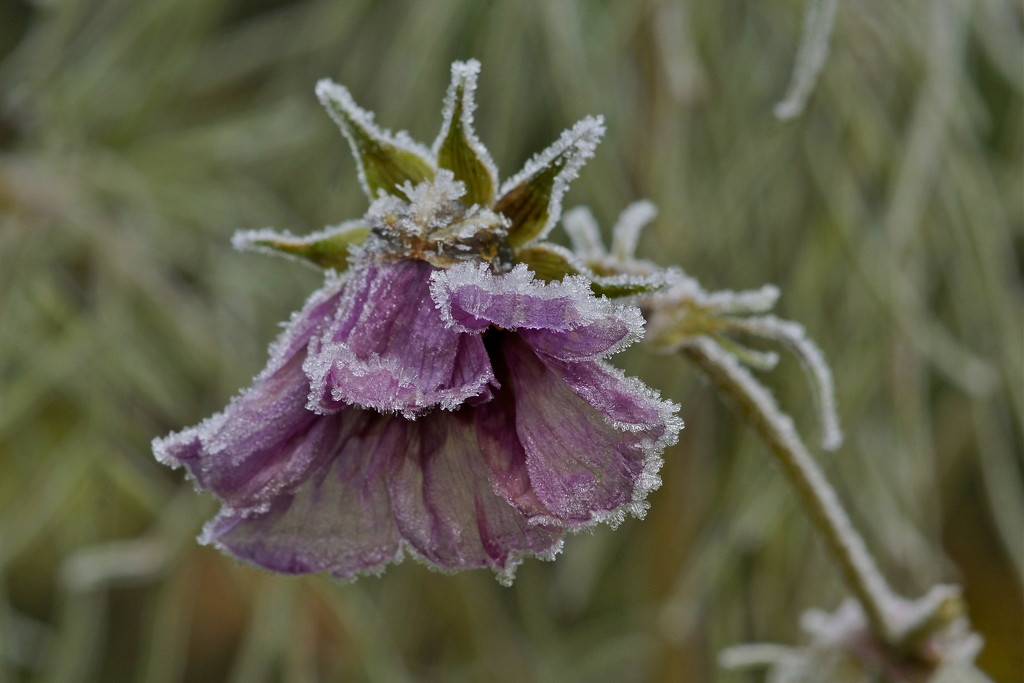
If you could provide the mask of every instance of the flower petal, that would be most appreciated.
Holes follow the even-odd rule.
[[[454,409],[471,397],[486,394],[494,375],[479,335],[463,333],[445,326],[430,297],[429,280],[434,268],[425,262],[409,260],[370,260],[351,276],[335,317],[320,337],[313,342],[304,368],[310,380],[310,410],[329,413],[347,404],[413,417],[424,409],[438,405],[446,409]]]
[[[324,79],[317,84],[315,93],[348,140],[358,166],[360,183],[370,200],[376,199],[379,192],[400,196],[398,187],[408,181],[415,185],[420,182],[434,178],[434,167],[430,160],[430,152],[412,141],[404,131],[396,134],[380,129],[374,122],[372,114],[360,108],[345,87]]]
[[[153,447],[158,460],[173,466],[185,466],[201,487],[209,489],[231,506],[240,509],[263,508],[274,496],[299,482],[327,456],[322,445],[311,429],[316,416],[304,408],[309,388],[302,366],[305,348],[310,339],[329,317],[339,299],[340,281],[331,278],[326,287],[314,294],[271,347],[269,364],[254,381],[253,385],[231,401],[225,410],[194,427],[154,440]]]
[[[660,484],[657,472],[661,465],[660,451],[675,438],[681,423],[672,415],[676,406],[660,400],[639,382],[630,382],[597,361],[566,363],[537,356],[517,335],[506,335],[501,341],[501,352],[506,366],[499,369],[499,380],[515,397],[517,434],[524,449],[532,489],[558,522],[570,527],[583,527],[599,521],[619,522],[627,511],[640,517],[646,509],[645,496]]]
[[[540,501],[532,486],[527,465],[527,456],[517,432],[517,419],[515,399],[511,391],[497,391],[491,400],[474,407],[477,439],[483,459],[490,470],[490,477],[495,490],[533,523],[541,523],[554,519],[553,513]],[[497,362],[504,367],[500,357]]]
[[[475,94],[480,65],[476,59],[465,62],[455,62],[452,66],[452,79],[444,103],[444,116],[441,131],[432,148],[440,168],[452,170],[455,179],[464,183],[466,190],[463,200],[467,206],[478,205],[484,207],[490,206],[494,199],[497,170],[487,150],[477,138],[473,129],[473,113],[476,107]]]
[[[595,297],[582,277],[568,277],[560,282],[545,283],[535,279],[533,273],[521,264],[504,275],[492,275],[485,266],[475,267],[470,264],[460,264],[448,270],[432,274],[431,293],[442,317],[453,329],[478,333],[493,325],[506,330],[517,330],[539,350],[553,357],[569,360],[601,357],[613,353],[640,338],[644,321],[638,309]]]
[[[440,569],[454,570],[478,567],[490,567],[499,573],[499,579],[510,581],[512,572],[524,553],[552,557],[560,548],[561,529],[533,524],[492,490],[489,470],[481,457],[474,424],[474,410],[468,409],[454,413],[435,413],[415,422],[405,422],[410,432],[409,448],[394,470],[389,489],[397,521],[402,534],[419,555]]]
[[[238,558],[275,571],[293,573],[328,571],[339,579],[353,578],[358,574],[380,570],[385,564],[401,559],[401,539],[391,508],[386,481],[393,462],[405,450],[407,436],[400,419],[383,417],[368,411],[350,409],[334,415],[317,417],[317,427],[324,432],[324,440],[334,445],[334,456],[309,476],[303,485],[292,493],[278,497],[266,512],[246,515],[226,508],[207,525],[201,540],[216,545]]]

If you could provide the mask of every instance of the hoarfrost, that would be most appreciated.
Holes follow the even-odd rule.
[[[774,308],[780,295],[779,289],[775,285],[767,284],[758,289],[736,292],[729,290],[721,290],[705,294],[703,298],[703,304],[715,309],[717,313],[730,314],[763,313]]]
[[[833,378],[823,354],[800,324],[768,315],[741,317],[753,313],[765,313],[773,308],[779,297],[779,289],[773,285],[766,285],[756,290],[736,292],[727,290],[706,292],[695,279],[680,274],[672,286],[645,299],[645,304],[651,311],[649,328],[653,338],[662,340],[666,350],[671,350],[686,342],[686,335],[711,335],[719,337],[722,332],[735,331],[781,342],[798,358],[808,379],[822,432],[820,443],[825,450],[834,450],[842,444],[843,437],[836,409]],[[758,367],[774,367],[778,357],[736,345],[736,355]],[[686,325],[694,309],[722,324],[718,331],[687,330]]]

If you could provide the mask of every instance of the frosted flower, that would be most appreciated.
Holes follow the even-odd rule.
[[[595,283],[570,269],[546,278],[533,267],[540,240],[558,220],[565,186],[591,154],[603,130],[600,119],[584,119],[497,190],[497,171],[471,127],[478,62],[454,64],[441,133],[431,150],[379,128],[342,87],[324,80],[316,91],[350,142],[371,207],[364,217],[304,238],[264,230],[238,235],[235,246],[289,254],[327,269],[325,286],[313,294],[271,347],[269,364],[225,410],[198,425],[153,441],[160,461],[185,468],[201,488],[211,490],[224,505],[200,538],[243,560],[283,573],[328,572],[342,580],[380,570],[408,553],[443,571],[489,566],[506,582],[523,556],[554,557],[565,532],[645,513],[647,494],[659,485],[660,454],[682,428],[674,405],[603,360],[641,336],[644,322],[638,309],[595,294]]]

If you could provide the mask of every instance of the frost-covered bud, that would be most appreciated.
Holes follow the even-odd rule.
[[[523,556],[553,557],[565,532],[645,513],[647,494],[659,485],[660,455],[682,427],[676,406],[604,360],[640,337],[644,321],[638,308],[595,294],[602,286],[584,269],[554,267],[541,274],[531,266],[547,247],[538,242],[560,218],[562,195],[604,132],[600,118],[585,118],[499,188],[496,167],[472,130],[477,61],[453,64],[441,131],[432,149],[378,128],[343,87],[323,80],[316,91],[350,143],[370,206],[364,217],[304,238],[265,230],[238,235],[235,246],[297,257],[327,270],[325,283],[293,317],[271,349],[269,365],[223,411],[196,426],[153,441],[160,461],[185,468],[201,488],[210,490],[224,503],[219,515],[206,526],[202,539],[241,559],[279,572],[327,572],[343,580],[379,570],[409,553],[444,571],[489,566],[506,582]]]
[[[733,339],[730,335],[739,334],[782,343],[800,360],[811,387],[821,426],[821,446],[827,450],[839,448],[843,438],[835,406],[833,379],[823,353],[807,335],[802,325],[768,314],[778,301],[779,289],[771,284],[756,290],[741,292],[724,291],[706,292],[695,279],[679,274],[669,285],[639,302],[650,322],[644,342],[660,350],[672,352],[701,339],[707,339],[717,347],[756,369],[770,370],[778,363],[778,354],[749,348]]]
[[[981,683],[989,680],[975,668],[973,662],[982,645],[980,637],[971,632],[962,613],[962,602],[956,588],[939,585],[917,601],[902,601],[893,616],[901,623],[899,644],[883,642],[873,633],[862,610],[855,600],[846,600],[833,612],[811,609],[802,615],[801,624],[810,641],[800,648],[765,644],[740,645],[726,649],[720,656],[721,665],[731,669],[767,667],[769,680],[784,683],[802,683],[808,681],[847,681],[882,680],[898,683]]]

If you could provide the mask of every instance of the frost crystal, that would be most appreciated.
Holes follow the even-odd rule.
[[[455,63],[439,136],[431,149],[379,128],[342,86],[321,80],[316,92],[349,141],[370,206],[363,218],[305,237],[264,230],[239,233],[234,246],[299,258],[327,269],[325,285],[295,314],[271,349],[268,365],[222,412],[190,428],[153,441],[160,462],[185,468],[201,488],[211,490],[224,505],[200,538],[239,558],[282,573],[328,572],[342,580],[379,571],[408,554],[444,571],[490,566],[505,583],[525,555],[549,559],[560,551],[563,533],[644,513],[647,494],[660,484],[661,454],[681,429],[676,406],[604,360],[641,337],[644,321],[638,308],[595,295],[596,274],[563,272],[543,279],[525,265],[533,244],[559,217],[562,196],[604,131],[600,118],[584,119],[503,186],[496,200],[497,170],[472,128],[478,62]]]

